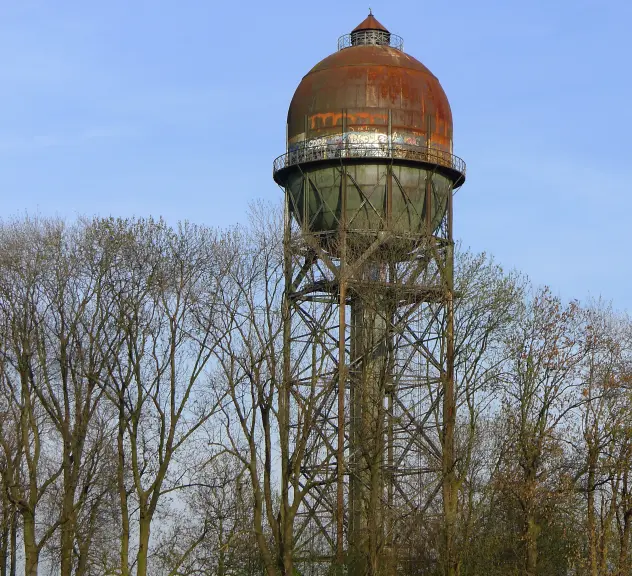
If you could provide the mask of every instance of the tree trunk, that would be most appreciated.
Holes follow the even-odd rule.
[[[25,511],[22,513],[23,517],[23,530],[25,561],[25,576],[37,576],[38,572],[38,560],[39,552],[36,541],[35,522],[34,515],[29,511]]]
[[[284,523],[282,527],[283,535],[283,541],[281,547],[281,574],[284,576],[293,576],[293,524],[288,517],[284,518]]]
[[[125,423],[123,409],[123,400],[121,397],[119,408],[119,426],[117,439],[118,451],[117,481],[119,494],[121,521],[120,552],[120,566],[121,576],[129,576],[129,542],[130,532],[129,519],[128,498],[125,483],[125,471],[126,467],[124,438],[125,432]]]
[[[18,516],[15,508],[12,513],[11,524],[11,534],[10,536],[11,540],[10,549],[11,555],[10,572],[10,576],[17,576],[17,542],[18,520]]]
[[[120,543],[121,547],[120,557],[121,563],[121,576],[129,576],[129,533],[130,533],[128,512],[127,507],[127,496],[120,498],[125,501],[125,503],[121,517],[122,523]]]
[[[9,547],[11,536],[11,529],[13,516],[12,509],[12,505],[6,494],[3,495],[2,518],[2,524],[0,548],[0,576],[7,576],[8,572],[9,555],[10,555]],[[6,480],[3,476],[2,481]]]
[[[218,559],[218,568],[217,575],[220,576],[225,576],[226,574],[225,563],[225,551],[223,546],[219,548]]]
[[[587,524],[589,548],[589,566],[590,576],[598,576],[597,549],[597,539],[596,530],[594,493],[595,469],[593,462],[592,454],[589,454],[587,497]]]
[[[269,548],[268,543],[263,530],[263,499],[256,474],[256,460],[251,465],[251,480],[253,491],[254,500],[253,523],[255,530],[255,535],[261,557],[265,570],[266,576],[277,576],[277,571],[274,564],[274,560]]]
[[[457,495],[456,480],[453,472],[447,474],[443,481],[444,525],[444,541],[445,555],[444,559],[445,567],[444,569],[446,576],[458,576],[458,563],[456,558],[455,541],[456,511],[457,513]]]
[[[225,558],[226,554],[225,551],[226,543],[223,538],[224,534],[224,529],[223,520],[220,514],[218,521],[219,546],[218,557],[218,561],[217,576],[226,576],[226,567]]]
[[[66,489],[63,500],[62,515],[63,521],[61,527],[61,560],[60,562],[62,575],[68,575],[72,574],[73,549],[74,540],[75,522],[74,497],[76,497],[72,488]]]
[[[95,532],[95,522],[96,510],[99,504],[97,504],[91,513],[89,520],[87,520],[89,527],[86,531],[86,538],[78,541],[76,545],[78,549],[77,556],[77,565],[75,571],[74,576],[88,576],[90,553]]]
[[[83,547],[80,550],[77,562],[77,567],[74,576],[85,576],[88,572],[88,565],[89,553],[90,545]]]
[[[8,515],[4,514],[3,519],[5,522],[2,528],[1,542],[0,547],[0,576],[7,576],[8,562],[8,557],[10,532],[9,528]]]
[[[623,528],[620,533],[620,548],[618,566],[618,576],[627,576],[629,573],[629,562],[628,558],[629,552],[630,531],[632,518],[632,511],[627,511],[624,513],[623,524]]]
[[[526,576],[536,576],[537,572],[538,550],[537,540],[541,529],[536,520],[533,513],[530,510],[527,514],[525,526],[526,563]]]
[[[141,503],[141,507],[139,523],[139,545],[137,555],[137,576],[147,576],[147,569],[148,551],[150,538],[151,520],[151,516],[143,508],[146,504]]]

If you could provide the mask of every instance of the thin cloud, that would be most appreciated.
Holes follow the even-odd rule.
[[[30,136],[6,137],[0,136],[0,151],[9,152],[40,150],[49,148],[72,147],[92,142],[107,140],[127,139],[137,137],[138,133],[134,128],[122,126],[97,126],[74,133],[39,134]]]

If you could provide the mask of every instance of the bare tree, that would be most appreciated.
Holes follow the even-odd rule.
[[[564,437],[569,417],[579,404],[577,393],[579,369],[587,350],[581,310],[575,301],[565,305],[547,289],[542,289],[526,302],[512,332],[506,340],[508,354],[506,392],[503,399],[502,460],[498,478],[504,491],[518,503],[521,511],[521,535],[524,546],[524,574],[534,576],[538,569],[538,539],[549,508],[566,493],[572,489],[572,476],[564,465],[565,446]]]
[[[60,222],[40,222],[28,220],[3,226],[0,232],[0,302],[4,335],[2,382],[3,395],[12,416],[1,423],[0,438],[5,456],[5,476],[12,480],[8,488],[8,496],[15,505],[22,519],[25,559],[25,573],[29,576],[37,575],[40,554],[61,523],[61,517],[38,515],[38,510],[63,473],[64,465],[54,438],[50,433],[50,425],[38,395],[46,380],[49,366],[41,362],[42,339],[46,324],[44,318],[48,303],[42,287],[57,254],[53,247],[63,228]]]
[[[478,511],[490,478],[490,448],[488,440],[490,430],[488,423],[497,400],[507,355],[503,344],[518,316],[525,294],[526,279],[515,272],[506,272],[486,254],[475,255],[468,252],[458,252],[456,256],[455,286],[457,295],[455,313],[455,374],[458,412],[457,455],[455,480],[460,497],[459,508],[459,533],[457,563],[459,570],[463,561],[473,550]]]
[[[7,462],[3,473],[14,480],[8,493],[22,511],[27,569],[36,572],[38,555],[45,547],[52,555],[48,560],[65,574],[87,574],[87,553],[92,533],[89,520],[80,524],[78,518],[94,516],[104,497],[93,492],[101,470],[101,454],[107,442],[107,427],[94,424],[99,415],[101,391],[99,383],[103,375],[104,363],[100,341],[108,323],[108,311],[103,309],[102,281],[109,266],[108,257],[94,248],[90,236],[90,226],[84,222],[70,228],[57,221],[27,221],[5,226],[2,231],[4,284],[2,282],[3,324],[6,341],[3,376],[5,404],[13,416],[5,421],[2,440]],[[40,508],[47,493],[46,511],[48,527],[36,543],[38,527],[44,525],[42,517],[36,518],[35,509]],[[21,480],[23,465],[28,482],[26,486]]]
[[[14,408],[3,393],[6,393],[4,376],[0,376],[1,387],[3,394],[0,398],[2,409],[0,413],[0,429],[2,448],[0,455],[0,476],[1,502],[2,506],[0,519],[1,523],[0,550],[0,576],[16,576],[17,565],[18,545],[17,539],[18,527],[18,513],[16,505],[11,498],[11,489],[13,485],[19,483],[20,465],[22,454],[18,439],[11,435],[11,431],[16,429],[14,419]],[[4,362],[0,360],[0,370],[4,373]]]
[[[165,527],[160,533],[153,573],[166,576],[203,575],[227,576],[236,573],[247,575],[262,574],[257,546],[253,546],[252,531],[252,493],[249,480],[241,462],[226,453],[195,473],[195,487],[183,493],[181,500],[184,507],[175,514],[173,509],[167,510],[168,516]]]
[[[45,367],[41,384],[35,389],[38,399],[60,440],[63,470],[58,498],[61,502],[60,519],[60,569],[62,574],[84,575],[88,567],[87,549],[91,538],[90,518],[97,514],[104,495],[103,489],[97,488],[97,475],[102,472],[101,457],[109,438],[109,431],[100,417],[102,390],[100,384],[104,379],[106,358],[117,350],[104,350],[101,345],[109,325],[110,310],[105,308],[109,303],[104,297],[104,281],[111,264],[110,256],[93,244],[91,225],[85,224],[69,230],[61,229],[48,243],[54,255],[49,274],[43,280],[41,288],[48,304],[45,316],[41,320],[38,352],[40,366]],[[79,532],[79,516],[85,516]]]
[[[215,412],[217,402],[207,370],[213,349],[221,335],[214,329],[215,303],[221,291],[221,272],[217,255],[220,239],[208,229],[184,224],[174,231],[161,221],[144,220],[132,221],[111,220],[100,223],[100,237],[114,260],[108,279],[108,298],[112,299],[116,329],[104,343],[106,351],[119,348],[117,342],[121,342],[120,353],[108,355],[105,390],[117,413],[118,483],[121,523],[120,574],[129,575],[132,565],[129,556],[131,530],[136,508],[138,529],[135,565],[137,576],[146,576],[148,569],[151,525],[162,497],[185,487],[189,483],[186,464],[175,465],[179,455],[201,439],[199,434]]]
[[[252,528],[266,572],[270,576],[278,574],[289,576],[293,574],[295,558],[296,517],[307,493],[316,486],[303,475],[305,465],[317,456],[319,445],[314,425],[324,402],[331,394],[327,387],[334,384],[320,382],[316,377],[308,382],[293,381],[290,367],[289,350],[282,348],[283,330],[289,330],[288,302],[284,297],[284,266],[278,213],[269,218],[258,215],[265,211],[255,209],[250,230],[235,233],[232,266],[228,267],[230,281],[224,293],[224,329],[227,335],[218,346],[219,373],[227,392],[226,401],[222,404],[227,447],[245,466],[251,483],[253,507]]]
[[[626,321],[602,303],[596,302],[586,310],[586,330],[589,343],[589,351],[585,360],[582,378],[581,435],[579,453],[584,465],[579,468],[578,476],[582,481],[582,489],[586,495],[586,520],[588,547],[586,562],[590,576],[597,576],[608,573],[609,553],[613,546],[612,537],[613,523],[617,509],[617,493],[626,481],[625,470],[630,464],[626,440],[625,427],[630,415],[627,403],[626,385],[621,381],[625,372],[626,356],[630,356],[626,344]]]

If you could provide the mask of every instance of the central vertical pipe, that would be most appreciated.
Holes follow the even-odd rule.
[[[387,311],[384,293],[387,269],[383,263],[366,263],[357,274],[356,280],[363,286],[352,299],[353,374],[351,385],[352,419],[350,425],[351,447],[350,451],[353,455],[353,472],[351,480],[351,496],[352,528],[350,545],[352,561],[349,572],[354,575],[381,574],[385,568],[381,562],[385,543],[384,536],[384,493],[385,417],[385,400],[388,366],[388,332]]]

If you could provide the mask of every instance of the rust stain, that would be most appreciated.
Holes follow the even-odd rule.
[[[346,119],[349,126],[359,124],[382,125],[386,125],[388,121],[388,113],[383,111],[375,111],[367,110],[356,112],[346,112]],[[317,113],[309,116],[310,129],[315,130],[324,127],[342,126],[345,113],[341,112],[325,112],[323,113]]]

